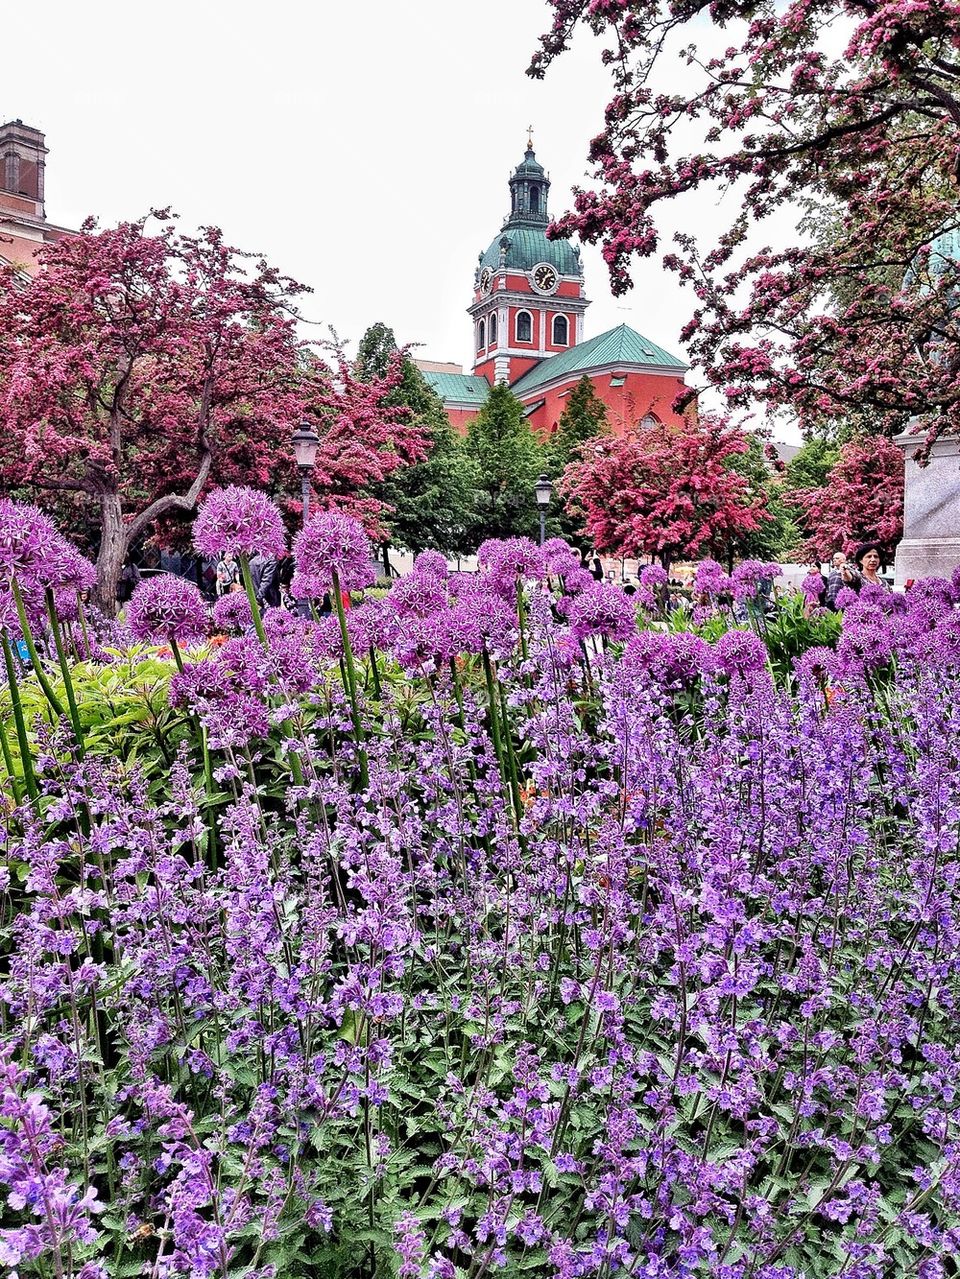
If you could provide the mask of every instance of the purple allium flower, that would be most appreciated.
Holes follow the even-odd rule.
[[[144,580],[135,589],[126,610],[126,622],[135,639],[157,642],[164,642],[173,639],[180,643],[190,643],[203,638],[207,631],[207,611],[201,593],[195,584],[177,576],[162,574]]]
[[[581,563],[580,556],[567,542],[560,538],[551,538],[546,540],[540,549],[548,574],[559,577],[564,578],[571,574],[581,571]]]
[[[546,571],[545,558],[540,548],[526,537],[505,539],[489,539],[481,544],[477,552],[477,560],[484,573],[506,597],[513,599],[516,593],[517,583],[527,579],[538,580],[544,578]]]
[[[707,559],[700,562],[697,568],[694,583],[694,591],[698,594],[715,596],[731,591],[731,580],[724,571],[721,565],[712,559]]]
[[[717,669],[728,675],[740,674],[745,675],[764,670],[767,664],[767,651],[762,641],[751,632],[740,630],[730,630],[720,637],[714,647],[714,653]]]
[[[662,566],[657,564],[650,564],[645,566],[641,569],[640,576],[640,581],[646,587],[653,588],[669,586],[669,576]]]
[[[613,640],[626,640],[636,631],[636,618],[634,604],[621,588],[602,582],[594,582],[592,586],[584,590],[571,601],[568,616],[571,629],[578,638],[583,639],[592,636],[601,636]]]
[[[445,556],[438,551],[429,549],[421,552],[414,559],[414,572],[418,574],[426,574],[445,579],[449,576],[449,567]]]
[[[185,665],[184,670],[174,675],[169,686],[170,706],[187,708],[197,714],[202,724],[208,729],[210,745],[215,749],[245,745],[251,738],[266,736],[269,731],[269,719],[266,706],[261,697],[246,692],[237,677],[226,664],[213,658]]]
[[[250,555],[258,551],[265,555],[279,557],[286,551],[286,537],[281,513],[275,503],[262,491],[248,487],[232,485],[210,493],[200,506],[193,527],[193,543],[202,554],[212,557],[225,552]]]
[[[253,618],[250,604],[245,592],[234,592],[223,596],[215,602],[212,611],[213,626],[222,631],[243,631],[253,626]]]
[[[835,608],[840,611],[844,610],[850,606],[856,604],[859,598],[856,592],[848,587],[842,587],[837,593],[835,600]]]
[[[817,569],[811,569],[801,583],[801,591],[808,600],[818,603],[822,600],[825,592],[825,584],[821,572]]]
[[[446,580],[428,572],[416,572],[395,582],[386,598],[389,609],[399,621],[412,617],[425,617],[445,607],[447,600]]]
[[[735,568],[730,580],[734,597],[740,600],[748,600],[753,599],[764,582],[773,581],[781,571],[779,565],[756,560],[745,560]]]
[[[712,672],[715,665],[713,649],[703,638],[690,632],[667,634],[654,631],[642,631],[628,642],[623,654],[621,666],[637,680],[647,675],[668,687],[691,684],[701,675]]]
[[[332,588],[333,572],[337,573],[342,590],[361,590],[376,579],[369,539],[358,520],[335,511],[326,511],[313,516],[296,537],[294,547],[297,570],[292,588],[297,597],[318,598]]]

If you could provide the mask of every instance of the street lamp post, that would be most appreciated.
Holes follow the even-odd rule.
[[[310,476],[315,463],[320,440],[308,422],[303,422],[293,435],[292,442],[295,456],[301,479],[302,503],[302,519],[305,526],[309,517],[310,491]]]
[[[553,484],[549,477],[542,473],[535,482],[534,489],[539,516],[540,545],[544,545],[545,537],[546,513],[550,505],[553,491]]]

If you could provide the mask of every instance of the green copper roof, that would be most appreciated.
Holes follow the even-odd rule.
[[[423,371],[423,377],[445,404],[452,402],[480,406],[485,402],[489,389],[489,384],[485,378],[476,375]]]
[[[496,270],[500,261],[500,243],[502,239],[507,239],[506,266],[515,270],[528,271],[540,263],[548,263],[554,266],[560,275],[580,276],[581,266],[578,251],[570,241],[549,241],[546,236],[546,226],[507,226],[493,241],[481,258],[480,266]]]
[[[552,357],[545,358],[510,387],[516,395],[525,396],[557,378],[580,375],[598,367],[613,365],[653,367],[675,371],[680,374],[688,368],[686,364],[628,326],[624,324]]]

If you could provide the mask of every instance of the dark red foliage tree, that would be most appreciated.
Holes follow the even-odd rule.
[[[160,212],[148,234],[146,218],[103,231],[88,223],[83,232],[42,249],[42,272],[26,286],[11,271],[0,275],[0,479],[5,487],[25,486],[40,490],[49,505],[58,497],[93,505],[99,525],[98,580],[103,606],[113,610],[119,573],[131,546],[158,520],[192,510],[205,485],[235,482],[275,488],[293,474],[289,443],[292,430],[305,414],[315,422],[322,442],[316,475],[318,489],[341,496],[418,454],[419,436],[405,427],[403,415],[382,405],[394,376],[360,384],[341,357],[334,373],[298,339],[292,301],[305,290],[262,260],[229,247],[214,227],[193,236],[178,233],[168,213]]]
[[[803,522],[809,537],[805,550],[808,555],[827,559],[835,551],[842,550],[849,554],[861,543],[874,540],[883,545],[888,563],[902,534],[904,456],[901,449],[883,437],[853,440],[844,445],[822,488],[795,492],[794,497],[804,511]]]
[[[598,187],[576,193],[575,208],[554,231],[602,242],[615,293],[629,288],[631,257],[653,254],[660,242],[663,203],[704,187],[726,197],[716,208],[734,210],[714,243],[701,246],[681,235],[664,260],[697,295],[697,309],[684,335],[696,362],[733,405],[757,398],[797,413],[805,426],[867,418],[871,429],[893,431],[915,416],[926,441],[960,424],[960,334],[955,303],[960,285],[952,235],[960,227],[954,181],[960,162],[960,7],[934,0],[550,0],[555,21],[530,69],[541,76],[582,23],[604,38],[614,87],[602,130],[590,146]],[[757,248],[756,225],[783,206],[798,202],[810,212],[805,231],[784,248]]]
[[[605,438],[584,447],[582,460],[568,466],[561,488],[574,511],[583,513],[589,537],[599,549],[620,556],[656,556],[666,567],[676,559],[706,554],[725,556],[735,552],[739,540],[756,531],[767,517],[765,493],[757,490],[748,477],[730,468],[731,461],[748,450],[744,434],[722,422],[708,419],[676,425],[660,424],[648,429],[637,429],[624,438]]]

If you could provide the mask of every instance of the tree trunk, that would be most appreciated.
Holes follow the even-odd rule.
[[[100,605],[107,617],[115,616],[117,609],[117,588],[127,551],[127,532],[124,526],[120,496],[116,493],[106,493],[101,496],[101,546],[97,561],[97,587]]]
[[[382,554],[385,573],[387,578],[390,579],[391,575],[391,568],[389,556],[389,543],[384,543],[382,547],[383,556]]]

